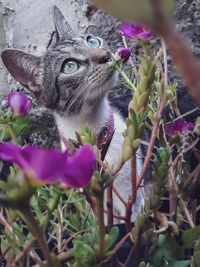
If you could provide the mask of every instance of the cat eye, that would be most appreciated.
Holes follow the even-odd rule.
[[[77,71],[79,67],[78,63],[74,60],[67,60],[69,61],[65,61],[61,69],[62,72],[67,74],[71,74]]]
[[[86,40],[88,45],[93,48],[99,48],[101,46],[101,42],[100,39],[97,38],[92,36],[87,36],[87,39]]]

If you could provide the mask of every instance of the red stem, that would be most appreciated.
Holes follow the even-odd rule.
[[[113,187],[111,184],[111,186],[107,188],[107,213],[108,217],[107,215],[108,223],[107,221],[108,225],[108,228],[111,229],[113,225]]]
[[[125,162],[120,162],[118,166],[113,170],[112,175],[112,176],[116,176],[118,173],[122,168]]]
[[[128,202],[126,206],[125,223],[125,225],[127,233],[131,231],[131,223],[132,207],[136,200],[137,192],[137,184],[136,161],[136,154],[134,154],[131,159],[131,176],[132,192],[131,196],[129,198]]]
[[[159,125],[162,118],[162,113],[164,112],[165,106],[165,101],[162,101],[160,105],[160,106],[158,114],[157,119],[154,123],[152,131],[151,137],[147,151],[147,152],[143,165],[141,172],[137,180],[137,190],[141,184],[143,179],[145,175],[150,161],[152,156],[155,143],[157,136],[158,131],[159,129]]]
[[[117,190],[114,185],[113,187],[113,191],[124,205],[126,206],[127,204],[126,200],[125,200]]]

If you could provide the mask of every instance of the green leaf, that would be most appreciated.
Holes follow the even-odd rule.
[[[166,266],[171,267],[189,267],[189,266],[191,262],[191,260],[183,260],[181,261],[176,261],[172,263],[171,263],[168,265]]]
[[[7,126],[3,126],[5,127],[0,127],[0,140],[3,141],[11,138],[10,133]]]
[[[154,267],[157,267],[164,266],[163,263],[167,262],[171,264],[172,263],[183,258],[183,251],[180,245],[178,245],[176,241],[172,236],[168,235],[161,234],[158,238],[158,248],[157,248],[155,253],[152,258],[152,263]],[[172,266],[170,265],[169,265],[167,266]]]
[[[39,205],[38,204],[38,198],[35,196],[34,195],[31,199],[31,207],[33,208],[36,215],[39,220],[41,220],[43,216],[42,210],[41,212]]]
[[[117,239],[119,234],[119,230],[118,227],[112,227],[112,228],[106,241],[105,242],[105,246],[104,251],[106,252],[110,250],[113,246],[115,243]]]
[[[182,236],[182,240],[185,247],[189,247],[193,246],[194,242],[200,238],[200,226],[198,226],[192,229],[189,229],[183,232]]]

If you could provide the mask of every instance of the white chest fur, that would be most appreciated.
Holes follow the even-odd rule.
[[[75,139],[75,131],[78,131],[87,124],[98,132],[107,124],[109,117],[111,107],[108,102],[105,98],[93,112],[88,114],[85,111],[80,114],[67,117],[64,118],[55,113],[55,117],[56,121],[60,135],[66,138]],[[123,133],[126,126],[124,121],[117,111],[113,111],[114,118],[115,132],[110,146],[106,155],[106,161],[110,164],[116,166],[119,162],[120,155],[123,138]],[[131,193],[131,188],[132,188],[130,180],[131,171],[130,167],[130,163],[131,162],[127,161],[119,173],[114,183],[115,187],[125,200],[128,200],[128,198]],[[134,221],[137,215],[140,211],[144,201],[140,188],[137,193],[137,199],[132,209],[132,221]],[[114,213],[123,216],[125,213],[125,207],[114,193]],[[140,149],[138,149],[137,156],[137,173],[141,173],[140,172],[142,165],[142,158]],[[65,145],[61,142],[62,149],[65,150]]]

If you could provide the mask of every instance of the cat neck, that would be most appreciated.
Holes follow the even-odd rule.
[[[111,110],[112,110],[110,105],[107,99],[107,97],[104,97],[99,103],[94,105],[86,103],[82,107],[81,112],[80,110],[79,114],[62,116],[56,113],[54,114],[56,122],[60,135],[65,138],[75,139],[75,131],[80,131],[81,128],[87,125],[88,125],[98,133],[99,133],[104,126],[108,123],[110,116]]]

